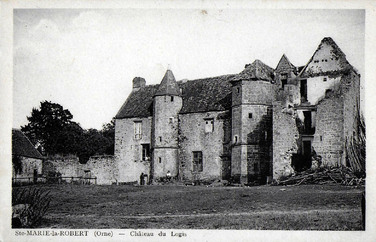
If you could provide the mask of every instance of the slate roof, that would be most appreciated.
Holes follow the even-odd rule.
[[[325,37],[321,42],[318,47],[309,61],[304,67],[299,74],[299,77],[305,78],[306,77],[310,77],[324,75],[335,75],[348,72],[350,70],[356,71],[348,61],[347,62],[346,56],[334,41],[331,37]],[[325,52],[325,48],[329,49],[329,53]]]
[[[155,92],[155,96],[172,95],[179,96],[180,94],[180,89],[171,70],[167,70],[160,84],[156,93]]]
[[[177,81],[178,88],[183,90],[181,96],[183,100],[183,106],[180,113],[192,113],[196,112],[219,111],[229,110],[231,106],[231,95],[232,87],[230,80],[236,75],[225,75],[221,76],[187,81]],[[147,85],[147,86],[131,93],[115,117],[116,119],[140,117],[139,118],[152,116],[152,110],[153,98],[159,90],[159,85]]]
[[[272,82],[274,78],[274,69],[268,66],[259,60],[255,60],[252,64],[245,65],[245,69],[233,78],[232,81],[249,80],[261,80],[268,81]]]
[[[30,141],[26,136],[24,133],[17,129],[12,129],[12,154],[21,156],[26,157],[39,159],[43,159],[43,156],[38,152]]]
[[[296,68],[289,60],[285,54],[283,54],[278,64],[277,65],[276,70],[277,70],[282,66],[286,64],[290,67],[290,68],[295,70]]]

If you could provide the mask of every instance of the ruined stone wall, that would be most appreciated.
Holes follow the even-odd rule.
[[[317,154],[322,157],[322,162],[324,166],[337,166],[342,163],[344,147],[344,139],[343,135],[344,121],[344,116],[343,99],[340,94],[334,94],[320,101],[317,106],[316,121],[316,131],[314,135],[314,139],[312,145]]]
[[[36,169],[38,175],[41,175],[42,173],[42,165],[43,167],[42,160],[40,159],[38,159],[26,157],[21,157],[21,161],[22,171],[20,174],[15,174],[14,168],[12,166],[12,173],[13,177],[21,178],[32,177],[34,176],[34,169]]]
[[[224,141],[225,133],[224,120],[221,115],[225,112],[208,112],[206,113],[192,113],[179,115],[180,125],[179,135],[180,147],[179,151],[180,171],[180,177],[185,180],[204,179],[218,179],[222,178],[223,165],[221,157],[224,153],[223,147],[225,142]],[[193,151],[202,151],[203,159],[203,172],[193,172]],[[213,132],[205,132],[206,119],[214,119],[214,127]]]
[[[300,84],[287,84],[286,86],[285,84],[285,89],[283,90],[284,94],[283,93],[284,98],[281,100],[284,100],[286,104],[286,106],[291,105],[291,106],[298,105],[301,103]]]
[[[150,160],[146,161],[142,161],[142,144],[151,144],[151,129],[152,117],[138,119],[140,118],[117,119],[115,125],[115,158],[118,170],[118,182],[131,182],[138,181],[141,173],[148,174],[150,177]],[[135,137],[134,130],[134,121],[142,121],[142,135],[140,138],[139,136]]]
[[[110,185],[117,182],[117,178],[118,174],[116,160],[115,162],[114,156],[104,155],[102,156],[96,156],[90,157],[89,161],[84,165],[82,165],[82,169],[87,170],[85,171],[90,171],[91,177],[96,177],[97,179],[97,184],[100,185]]]
[[[71,155],[69,156],[62,156],[48,157],[48,159],[44,161],[43,166],[43,175],[47,175],[51,172],[56,173],[60,173],[62,177],[79,177],[84,175],[83,166],[80,162],[79,164],[79,158],[75,156]]]
[[[355,73],[353,72],[343,77],[341,82],[342,84],[342,88],[344,104],[343,106],[344,110],[344,139],[351,140],[354,134],[354,132],[358,132],[358,127],[357,118],[359,114],[360,110],[360,77]]]
[[[287,176],[294,172],[291,166],[292,154],[297,153],[298,149],[297,141],[299,137],[299,133],[296,124],[296,120],[293,108],[288,109],[284,106],[281,101],[277,102],[274,102],[273,107],[273,179],[277,180],[283,176]]]
[[[326,90],[330,89],[334,91],[339,88],[339,85],[341,81],[341,77],[318,76],[317,76],[316,77],[312,77],[307,79],[307,97],[308,101],[311,105],[315,105],[321,100],[325,97]]]

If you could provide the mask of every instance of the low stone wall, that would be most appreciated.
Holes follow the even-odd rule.
[[[76,177],[83,176],[84,173],[82,167],[83,165],[79,163],[79,161],[78,157],[74,156],[58,156],[54,157],[49,157],[44,161],[43,166],[43,175],[47,175],[51,172],[60,173],[62,177]]]
[[[90,171],[91,177],[96,177],[97,179],[97,184],[102,185],[110,185],[117,182],[117,177],[118,169],[115,161],[114,156],[110,156],[107,155],[103,156],[96,156],[90,157],[89,161],[84,165],[83,164],[85,171]]]
[[[87,163],[83,164],[79,163],[79,158],[75,156],[62,156],[50,157],[44,161],[43,166],[43,175],[47,176],[50,173],[60,173],[62,177],[86,177],[97,178],[96,182],[98,185],[107,184],[111,184],[117,182],[118,171],[114,156],[104,155],[102,156],[96,156],[90,157]],[[72,181],[68,179],[65,181],[69,182]],[[94,184],[94,181],[90,182]]]
[[[43,174],[42,173],[42,160],[40,159],[31,158],[27,157],[21,157],[21,164],[22,170],[20,173],[16,174],[14,170],[14,167],[12,172],[13,178],[30,178],[34,177],[34,170],[36,170],[37,175]]]

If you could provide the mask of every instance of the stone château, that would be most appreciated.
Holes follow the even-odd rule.
[[[195,80],[176,81],[171,70],[167,70],[159,85],[146,85],[145,79],[139,77],[133,78],[133,90],[116,115],[115,134],[115,147],[116,181],[121,182],[129,182],[138,181],[141,173],[148,175],[149,180],[156,180],[161,177],[165,177],[168,171],[178,180],[224,179],[245,184],[254,181],[265,183],[267,179],[278,179],[295,171],[310,168],[314,160],[329,166],[346,165],[346,140],[350,139],[357,131],[356,119],[359,111],[360,87],[360,75],[346,59],[345,55],[330,37],[323,39],[311,58],[305,66],[295,67],[284,54],[274,70],[259,60],[246,65],[244,70],[238,74],[234,74]]]

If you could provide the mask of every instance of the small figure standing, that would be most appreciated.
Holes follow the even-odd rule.
[[[140,178],[140,185],[144,185],[144,173],[141,173]]]
[[[167,181],[170,181],[171,179],[171,174],[169,170],[168,169],[166,176]]]

